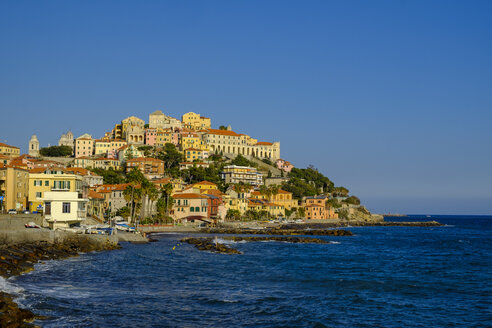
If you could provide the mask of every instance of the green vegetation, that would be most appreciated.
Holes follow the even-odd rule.
[[[72,148],[68,146],[50,146],[52,147],[48,147],[42,148],[40,150],[40,154],[41,156],[50,157],[67,157],[72,155]]]
[[[240,211],[238,210],[229,209],[227,212],[226,217],[226,219],[231,220],[239,220],[241,217]]]
[[[103,177],[103,183],[106,184],[120,184],[125,182],[125,178],[124,171],[117,171],[111,168],[111,169],[106,170],[98,168],[92,168],[89,170],[98,175]]]
[[[282,189],[293,193],[293,198],[300,199],[305,196],[314,196],[325,192],[331,192],[334,190],[334,186],[333,182],[322,174],[315,168],[310,166],[305,169],[293,168],[289,174],[290,180],[282,184]]]
[[[355,205],[360,205],[360,199],[358,197],[354,196],[351,196],[342,201],[348,204]]]
[[[231,161],[231,165],[244,166],[256,167],[259,166],[255,163],[249,160],[240,154],[239,154]]]
[[[221,125],[220,127],[219,125],[219,130],[227,130],[227,127],[223,125]]]
[[[227,187],[223,180],[220,177],[220,172],[223,166],[224,165],[217,166],[211,164],[209,168],[198,167],[194,167],[181,171],[181,175],[184,181],[189,184],[192,184],[206,180],[207,181],[215,183],[221,191],[225,191]]]
[[[349,190],[346,188],[342,186],[338,187],[335,187],[333,191],[333,196],[336,197],[347,197],[349,194]]]

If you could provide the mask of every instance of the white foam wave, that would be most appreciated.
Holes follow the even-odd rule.
[[[19,294],[25,291],[24,290],[22,287],[21,287],[14,284],[2,277],[0,277],[0,291],[2,291],[11,294]]]

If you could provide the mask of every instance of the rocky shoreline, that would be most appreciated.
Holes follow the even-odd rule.
[[[254,237],[234,236],[222,236],[221,239],[237,242],[245,241],[248,242],[258,242],[269,241],[293,243],[329,244],[331,242],[317,238],[303,237],[281,236]],[[194,245],[198,250],[205,251],[209,251],[214,253],[227,254],[244,254],[240,251],[218,242],[213,237],[187,237],[182,239],[179,241]]]
[[[392,221],[368,221],[370,222],[362,221],[339,221],[337,222],[316,223],[288,224],[283,224],[279,227],[282,229],[307,229],[305,228],[314,229],[338,228],[343,227],[440,227],[445,225],[435,221],[404,222]]]
[[[6,244],[0,245],[0,275],[6,279],[10,277],[22,274],[33,270],[36,263],[49,260],[60,259],[77,256],[82,252],[87,252],[109,250],[117,249],[121,247],[118,243],[107,239],[99,239],[88,236],[75,235],[53,243],[42,241],[37,241],[12,244]],[[4,292],[0,292],[0,327],[36,327],[31,323],[37,319],[43,319],[43,317],[38,316],[26,309],[21,309],[13,300],[13,296]]]
[[[284,226],[276,228],[255,229],[233,228],[205,228],[200,230],[199,233],[214,234],[230,234],[239,235],[244,234],[267,235],[304,235],[327,236],[353,236],[352,232],[348,230],[334,229],[327,230],[325,229],[308,230],[304,229],[298,229],[303,227],[302,226],[294,228],[286,228]]]

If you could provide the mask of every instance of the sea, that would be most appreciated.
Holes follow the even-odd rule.
[[[192,246],[179,241],[183,234],[155,234],[157,242],[146,244],[124,244],[121,250],[83,254],[79,257],[37,264],[33,272],[0,281],[0,288],[15,293],[18,304],[48,318],[35,322],[43,327],[410,327],[492,327],[492,216],[433,216],[421,215],[386,220],[415,221],[436,220],[446,225],[442,227],[348,227],[355,235],[341,237],[325,236],[330,244],[292,244],[280,242],[228,242],[244,255],[226,255],[199,251]]]

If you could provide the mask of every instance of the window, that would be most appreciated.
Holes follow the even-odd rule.
[[[194,207],[190,207],[190,212],[194,212]]]
[[[36,192],[36,198],[41,198],[42,196],[42,192]]]
[[[70,213],[70,203],[64,203],[66,202],[62,203],[62,213]]]
[[[50,215],[51,213],[51,204],[50,202],[46,202],[45,205],[45,209],[44,214],[46,215]]]
[[[49,186],[49,182],[47,179],[45,182],[45,186]]]
[[[195,212],[199,212],[200,210],[200,208],[199,207],[195,207]]]

